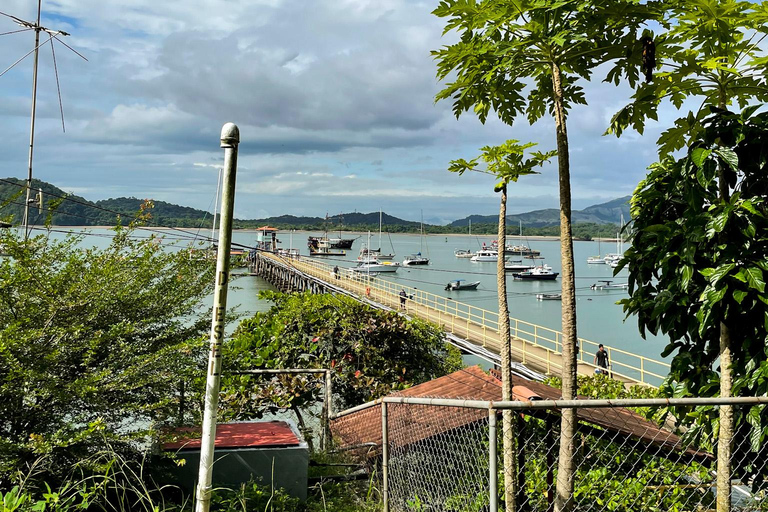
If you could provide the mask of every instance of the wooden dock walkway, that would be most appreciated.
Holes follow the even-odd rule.
[[[408,296],[404,312],[439,325],[447,332],[496,354],[500,352],[501,343],[498,328],[498,313],[389,281],[380,277],[368,277],[364,274],[354,275],[340,268],[338,275],[334,274],[332,265],[309,257],[291,258],[261,251],[257,257],[263,262],[259,275],[270,276],[266,267],[276,266],[290,289],[322,291],[323,284],[334,286],[393,309],[400,309],[400,291],[404,288]],[[535,370],[548,375],[560,375],[562,364],[562,333],[552,329],[511,318],[510,327],[513,359]],[[641,384],[658,386],[670,370],[668,364],[605,345],[611,364],[611,376],[630,384]],[[599,344],[579,337],[578,371],[579,375],[592,375],[596,371],[592,361]],[[275,276],[275,269],[271,268],[271,277]]]

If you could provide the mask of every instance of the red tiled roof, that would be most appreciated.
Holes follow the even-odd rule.
[[[215,443],[216,449],[229,448],[239,448],[254,447],[271,448],[287,446],[298,446],[300,442],[287,423],[283,421],[226,423],[217,425]],[[177,440],[163,444],[163,450],[199,449],[201,444],[199,428],[177,428],[172,431],[179,436]]]
[[[709,454],[683,448],[679,437],[627,408],[577,408],[577,417],[581,423],[595,425],[621,436],[637,438],[648,444],[653,444],[666,451],[683,451],[700,458],[710,458]],[[488,416],[487,410],[450,407],[422,406],[389,406],[388,415],[392,424],[407,422],[412,428],[408,428],[406,444],[418,441],[479,420]],[[487,374],[475,365],[391,395],[397,396],[469,399],[474,400],[501,401],[501,381],[495,377]],[[368,443],[381,444],[381,411],[380,404],[333,420],[332,427],[334,437],[342,447]],[[532,393],[543,400],[556,400],[562,398],[560,390],[544,384],[513,375],[513,400],[529,401]],[[541,414],[553,414],[542,410]]]

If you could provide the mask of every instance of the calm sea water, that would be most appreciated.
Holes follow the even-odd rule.
[[[396,253],[395,261],[401,261],[407,255],[420,251],[431,259],[431,265],[401,268],[395,275],[383,277],[404,286],[417,288],[492,311],[497,311],[495,262],[480,263],[454,257],[454,249],[479,249],[484,241],[489,246],[494,236],[453,236],[437,235],[427,236],[396,234],[387,237],[385,233],[381,244],[384,253]],[[577,327],[579,337],[655,359],[661,359],[660,353],[666,344],[665,338],[649,336],[645,340],[640,337],[635,318],[630,317],[625,323],[623,309],[615,302],[628,295],[622,290],[601,291],[589,289],[591,285],[602,279],[627,282],[626,271],[622,271],[617,277],[613,277],[613,269],[606,265],[590,265],[586,263],[588,257],[598,254],[598,242],[576,241],[574,245],[577,298]],[[560,292],[560,281],[517,281],[508,276],[510,317],[558,330],[561,330],[561,302],[536,300],[535,293]],[[268,309],[271,305],[258,299],[259,290],[274,289],[268,282],[256,277],[241,277],[233,281],[234,288],[229,292],[228,303],[247,316]],[[561,270],[559,241],[510,238],[509,244],[523,243],[541,252],[543,259],[536,262],[548,263],[556,272]],[[344,238],[358,237],[345,257],[326,257],[321,260],[344,267],[353,267],[362,243],[367,243],[367,235],[343,233]],[[300,248],[302,255],[308,255],[306,244],[307,236],[317,236],[323,233],[293,232],[282,232],[278,235],[282,247]],[[87,229],[84,245],[103,247],[109,243],[110,229]],[[476,291],[444,291],[445,283],[456,279],[465,279],[482,283]],[[235,243],[251,246],[255,240],[255,232],[243,230],[232,234]],[[166,244],[185,245],[189,242],[175,240],[182,234],[177,231],[165,231]],[[616,244],[603,242],[600,247],[600,253],[616,252]],[[379,247],[378,233],[371,235],[371,247]],[[202,237],[210,237],[210,230],[200,232]],[[139,230],[137,234],[144,236],[155,234]],[[64,236],[59,233],[52,233],[53,237]]]

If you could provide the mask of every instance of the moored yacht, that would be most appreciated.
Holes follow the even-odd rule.
[[[498,261],[498,251],[491,249],[485,249],[478,251],[475,255],[471,257],[471,260],[477,262],[494,262]]]

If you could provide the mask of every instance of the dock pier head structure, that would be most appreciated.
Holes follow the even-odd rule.
[[[334,266],[316,259],[295,254],[287,255],[263,251],[252,251],[249,261],[251,273],[262,277],[283,292],[337,293],[348,295],[377,308],[399,310],[400,292],[404,288],[408,296],[405,313],[437,324],[446,331],[447,341],[466,353],[472,354],[499,365],[500,341],[498,312],[483,309],[428,292],[389,281],[378,276],[368,276],[364,273],[349,274],[345,272],[334,273]],[[510,328],[513,359],[531,369],[546,375],[560,375],[562,366],[562,332],[517,319],[510,319]],[[611,365],[610,375],[629,384],[659,385],[669,372],[667,363],[612,347],[605,343]],[[579,337],[578,372],[582,375],[593,375],[596,368],[591,362],[599,344]]]

